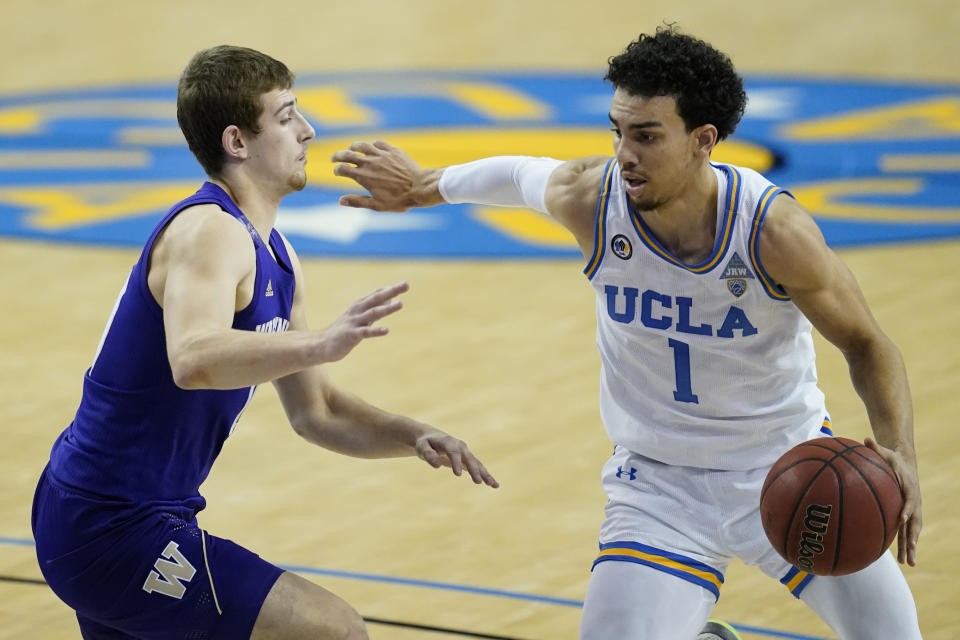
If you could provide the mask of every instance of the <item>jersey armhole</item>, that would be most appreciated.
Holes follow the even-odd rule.
[[[750,259],[766,294],[772,299],[780,301],[789,301],[790,297],[784,289],[774,281],[762,266],[759,255],[759,244],[761,231],[765,216],[773,200],[780,194],[784,194],[792,198],[794,197],[791,193],[781,188],[771,185],[764,191],[759,199],[754,218],[749,241],[749,251]]]
[[[601,190],[598,199],[595,217],[594,244],[593,252],[583,272],[587,276],[588,280],[592,280],[599,268],[605,253],[606,238],[606,215],[612,188],[613,170],[615,166],[616,159],[611,157],[606,166]]]

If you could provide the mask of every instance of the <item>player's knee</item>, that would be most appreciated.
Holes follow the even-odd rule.
[[[342,640],[368,640],[368,635],[365,622],[358,612],[350,608],[350,614],[345,622],[345,634]]]
[[[365,622],[359,613],[346,602],[341,600],[335,610],[329,611],[327,616],[317,628],[317,638],[336,640],[369,640]]]

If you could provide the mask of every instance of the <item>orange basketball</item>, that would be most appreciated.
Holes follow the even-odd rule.
[[[898,531],[903,502],[900,484],[890,466],[876,453],[861,443],[845,438],[823,437],[799,444],[781,456],[768,473],[762,489],[760,510],[764,529],[772,545],[782,557],[799,569],[818,575],[842,575],[855,572],[873,563],[888,549]]]

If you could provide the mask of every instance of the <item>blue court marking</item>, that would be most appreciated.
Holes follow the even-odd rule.
[[[31,547],[35,546],[34,540],[13,538],[0,537],[0,544],[20,546],[27,546]]]
[[[472,205],[440,205],[399,216],[339,207],[338,197],[355,186],[333,180],[329,154],[355,140],[383,138],[397,142],[429,166],[453,164],[484,155],[507,154],[554,155],[563,158],[611,153],[607,115],[613,91],[596,72],[413,71],[384,73],[304,74],[296,80],[302,107],[316,130],[307,167],[308,186],[285,199],[277,223],[303,257],[471,259],[581,258],[574,241],[545,222],[511,224]],[[956,106],[960,100],[960,85],[826,78],[747,76],[749,108],[731,141],[764,150],[763,173],[774,183],[804,195],[830,246],[839,247],[960,239],[960,139]],[[176,81],[0,96],[0,236],[97,245],[140,247],[168,206],[198,187],[204,176],[180,135],[175,116]],[[457,88],[470,87],[508,98],[507,110],[487,98],[467,97]],[[320,95],[331,89],[344,98],[333,116]],[[457,151],[465,135],[480,146],[466,156]]]
[[[736,623],[730,622],[730,624],[739,632],[747,633],[777,638],[793,640],[828,640],[830,639],[820,637],[793,633],[748,626]]]
[[[365,573],[326,569],[294,565],[278,565],[283,569],[298,573],[318,575],[367,581],[469,593],[480,595],[530,601],[569,607],[583,607],[583,601],[552,597],[520,592],[485,588],[451,583],[403,578]],[[755,627],[730,622],[738,631],[770,637],[791,640],[831,640],[826,638]],[[0,537],[0,545],[34,547],[34,540],[27,539]]]
[[[403,578],[364,573],[343,571],[288,565],[277,565],[282,568],[294,572],[387,583],[443,590],[464,592],[476,594],[531,601],[571,607],[582,607],[584,602],[577,600],[565,599],[513,591],[501,590],[442,582]]]

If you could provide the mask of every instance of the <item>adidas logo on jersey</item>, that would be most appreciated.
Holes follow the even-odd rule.
[[[735,251],[719,278],[722,280],[727,280],[727,289],[736,297],[740,297],[747,291],[747,279],[754,279],[755,277],[740,256]]]
[[[265,297],[270,297],[274,296],[274,291],[272,286],[272,282],[273,281],[269,280],[268,281],[265,293]]]

